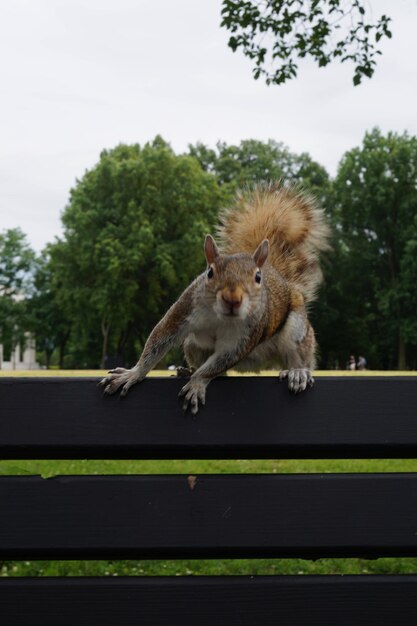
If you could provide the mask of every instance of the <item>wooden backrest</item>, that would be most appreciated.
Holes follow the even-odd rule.
[[[303,474],[63,476],[46,479],[35,476],[0,476],[0,559],[125,559],[295,557],[305,558],[346,557],[417,556],[417,474],[330,474]],[[222,458],[396,458],[417,457],[417,381],[412,378],[320,378],[313,389],[294,397],[276,378],[230,378],[214,380],[208,391],[207,405],[195,419],[183,413],[176,397],[183,382],[177,379],[147,379],[124,399],[103,396],[94,379],[0,379],[0,459],[121,458],[165,459]],[[417,610],[417,577],[284,577],[268,577],[132,578],[110,582],[105,579],[0,579],[0,603],[9,624],[24,624],[35,612],[39,624],[166,624],[211,624],[215,621],[231,625],[260,624],[405,624]]]

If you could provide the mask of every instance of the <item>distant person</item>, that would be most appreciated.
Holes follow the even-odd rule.
[[[360,370],[366,370],[367,366],[367,362],[365,357],[360,355],[358,358],[357,365],[357,369]]]
[[[356,363],[354,355],[350,355],[349,359],[347,363],[347,367],[345,367],[349,370],[356,370]]]

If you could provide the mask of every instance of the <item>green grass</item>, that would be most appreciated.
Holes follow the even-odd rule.
[[[313,574],[317,575],[340,574],[416,574],[417,559],[383,559],[371,561],[356,559],[322,559],[312,562],[299,559],[263,559],[241,560],[203,560],[155,561],[50,561],[0,562],[0,577],[25,576],[136,576],[225,575],[262,575],[283,574],[288,575]]]
[[[40,475],[46,478],[62,474],[68,475],[107,474],[195,474],[218,473],[312,473],[335,472],[417,472],[417,460],[411,459],[377,459],[373,460],[363,459],[348,460],[339,460],[160,460],[156,461],[146,460],[82,460],[0,461],[0,475],[14,474],[19,475]]]
[[[413,573],[417,572],[417,559],[384,559],[374,560],[350,559],[321,559],[314,562],[297,559],[206,560],[152,561],[40,561],[0,562],[0,576],[65,576],[180,575],[259,574],[353,574],[372,573],[376,574]],[[52,461],[0,461],[0,475],[30,475],[37,474],[46,477],[62,474],[170,474],[249,473],[374,472],[417,472],[417,460],[266,460],[214,461],[195,460],[179,461],[124,461],[104,460]]]

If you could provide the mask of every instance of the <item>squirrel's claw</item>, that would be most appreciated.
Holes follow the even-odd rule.
[[[120,396],[125,396],[132,385],[141,380],[134,369],[117,368],[113,370],[110,370],[109,375],[104,378],[100,381],[99,385],[104,387],[104,394],[114,394],[123,385]]]
[[[191,409],[191,413],[196,416],[199,406],[199,401],[203,406],[205,402],[206,384],[200,380],[193,380],[191,379],[180,391],[178,395],[181,397],[185,396],[182,409],[185,413],[190,405]]]
[[[315,381],[311,374],[310,370],[303,368],[298,369],[294,369],[286,370],[281,371],[280,376],[280,380],[288,379],[288,386],[289,390],[295,393],[298,393],[305,390],[307,386],[312,387]]]

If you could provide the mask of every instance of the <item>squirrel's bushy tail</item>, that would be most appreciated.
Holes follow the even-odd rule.
[[[253,253],[260,242],[267,237],[270,243],[269,263],[282,274],[284,278],[302,293],[306,302],[312,301],[315,297],[318,286],[322,279],[319,261],[320,252],[329,248],[328,240],[330,232],[324,218],[324,211],[318,207],[316,201],[310,196],[294,186],[284,186],[278,183],[273,183],[266,185],[260,185],[247,192],[239,192],[233,205],[229,208],[222,211],[220,215],[220,223],[217,232],[221,251],[225,254],[244,252]]]

